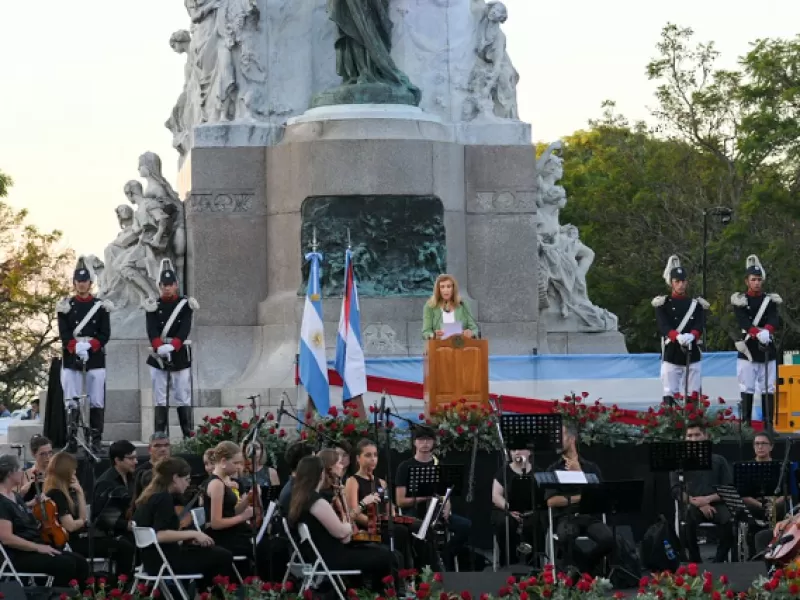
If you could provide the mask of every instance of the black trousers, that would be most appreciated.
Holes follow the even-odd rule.
[[[397,524],[393,524],[394,550],[399,555],[397,559],[402,559],[398,565],[400,569],[411,567],[414,563],[414,558],[412,552],[411,534],[407,525]],[[390,542],[389,527],[388,522],[381,523],[381,536],[385,547],[390,548]]]
[[[122,536],[115,537],[95,536],[92,542],[93,552],[89,553],[89,537],[76,537],[72,536],[69,543],[71,550],[89,559],[92,554],[96,558],[105,558],[115,563],[117,576],[124,575],[130,580],[132,576],[136,549],[134,543]]]
[[[31,552],[8,549],[9,557],[17,572],[28,572],[45,573],[54,577],[53,585],[57,587],[68,587],[70,581],[77,580],[81,586],[89,574],[88,564],[84,556],[71,552],[63,552],[56,556],[49,556],[35,552]]]
[[[340,570],[357,569],[361,571],[365,579],[371,583],[373,591],[378,592],[384,590],[383,578],[393,574],[393,570],[397,570],[398,558],[388,547],[379,544],[365,543],[350,543],[341,548],[337,552],[324,554],[323,558],[330,569]]]
[[[257,574],[262,581],[269,581],[270,559],[270,544],[268,536],[264,536],[256,549],[258,564],[253,567],[254,551],[252,537],[236,532],[228,534],[224,531],[215,531],[207,528],[206,532],[214,539],[216,545],[229,551],[234,556],[245,556],[250,560],[237,562],[236,567],[243,578]]]
[[[719,563],[724,562],[734,543],[733,521],[729,509],[721,502],[712,505],[716,512],[709,520],[696,506],[689,505],[686,512],[686,521],[684,545],[687,549],[690,561],[700,563],[701,559],[697,538],[698,525],[702,523],[713,523],[717,525],[719,541],[714,562]]]
[[[601,559],[612,552],[614,547],[614,541],[611,529],[604,523],[592,515],[575,514],[561,517],[556,525],[556,533],[558,537],[558,546],[562,552],[562,558],[565,567],[575,566],[582,572],[591,573],[598,565]],[[576,544],[577,537],[587,537],[593,543],[587,548],[581,547]]]
[[[544,541],[542,528],[535,532],[534,529],[534,516],[524,520],[521,540],[518,533],[519,529],[519,523],[516,519],[509,517],[508,529],[509,535],[509,550],[511,558],[510,564],[506,557],[506,531],[505,518],[501,515],[492,517],[493,527],[499,549],[499,562],[500,566],[504,566],[517,563],[525,558],[518,555],[517,549],[521,541],[534,546],[534,533],[539,534],[536,543],[537,549],[541,551],[544,547]]]
[[[218,546],[214,546],[205,548],[191,545],[185,545],[166,549],[162,547],[175,574],[184,574],[201,573],[203,577],[199,584],[198,592],[206,591],[213,586],[213,578],[217,576],[228,577],[232,583],[236,581],[233,565],[233,554],[229,551]],[[149,574],[156,574],[161,564],[161,560],[156,550],[146,549],[142,554],[142,560],[145,570]]]

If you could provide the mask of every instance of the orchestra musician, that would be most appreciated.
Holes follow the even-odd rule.
[[[154,465],[161,461],[171,456],[171,445],[168,434],[162,431],[157,431],[151,434],[148,449],[150,459],[138,466],[135,475],[135,498],[139,497],[143,490],[149,483],[153,475],[152,470]]]
[[[377,512],[392,517],[396,516],[385,481],[375,476],[374,472],[378,462],[378,453],[376,444],[370,440],[362,439],[356,446],[356,457],[357,471],[353,476],[347,479],[344,490],[348,509],[353,511],[352,521],[360,528],[367,531],[370,519],[368,515],[370,504],[374,504]],[[405,565],[412,566],[413,560],[409,528],[404,525],[394,522],[393,527],[395,547],[402,558],[400,569]],[[389,544],[388,520],[384,519],[380,523],[381,534],[384,546]]]
[[[305,523],[320,554],[330,569],[341,570],[357,568],[372,585],[373,591],[377,592],[383,589],[382,578],[392,574],[394,559],[392,552],[384,546],[375,544],[350,544],[353,531],[352,525],[341,520],[332,507],[319,493],[325,474],[322,459],[317,456],[306,456],[300,460],[296,468],[293,481],[287,521],[292,529],[296,529],[298,523]],[[299,546],[305,560],[314,561],[313,553],[305,543]]]
[[[77,460],[74,455],[64,452],[59,452],[51,459],[44,482],[43,493],[56,504],[58,522],[69,534],[69,545],[71,550],[83,556],[90,556],[89,546],[88,517],[87,504],[84,492],[76,476]],[[134,544],[122,537],[93,536],[92,547],[94,557],[114,559],[117,567],[116,572],[130,578],[133,571],[135,550]]]
[[[136,508],[133,518],[136,526],[152,528],[155,532],[160,546],[175,573],[180,574],[200,573],[204,575],[199,588],[204,590],[211,586],[214,578],[219,575],[234,580],[233,556],[229,550],[215,545],[212,538],[192,527],[181,530],[174,496],[182,497],[190,484],[191,468],[182,458],[166,458],[155,464],[151,481],[136,501]],[[141,551],[141,559],[146,572],[150,574],[156,574],[163,563],[155,546],[151,546]]]
[[[782,520],[786,513],[785,500],[783,496],[774,497],[768,496],[756,498],[745,495],[742,499],[755,520],[762,520],[768,523],[774,518],[776,522]],[[772,462],[771,454],[773,447],[772,437],[768,432],[762,431],[756,434],[753,441],[754,453],[754,462]],[[755,523],[749,523],[747,531],[747,541],[751,557],[755,553],[756,547],[755,538],[763,528],[758,528]]]
[[[562,559],[565,567],[577,567],[580,572],[591,573],[601,562],[603,557],[613,550],[614,542],[611,530],[595,515],[583,514],[579,513],[580,494],[566,494],[555,489],[548,489],[545,493],[548,507],[552,508],[553,516],[553,523],[558,539],[558,546],[562,552]],[[577,447],[578,431],[573,423],[565,423],[562,427],[562,457],[547,468],[547,472],[564,471],[578,471],[595,475],[602,481],[601,471],[596,464],[579,456]],[[577,546],[576,541],[579,536],[588,537],[594,544],[592,548],[585,550]]]
[[[34,459],[34,465],[23,472],[23,483],[17,491],[23,498],[25,502],[30,503],[36,496],[36,480],[40,483],[43,481],[49,462],[54,453],[51,441],[47,438],[41,435],[34,435],[31,439],[29,445],[31,453]]]
[[[511,461],[504,466],[506,472],[504,478],[503,469],[499,469],[494,477],[492,487],[492,521],[495,534],[500,551],[500,565],[506,565],[516,563],[519,559],[517,551],[520,542],[531,542],[534,535],[534,524],[535,514],[525,515],[516,510],[509,498],[504,487],[504,480],[511,489],[515,480],[523,476],[531,478],[534,470],[531,461],[531,451],[525,447],[521,449],[510,449]],[[509,534],[508,546],[511,557],[510,562],[506,560],[506,533],[507,529]],[[527,487],[532,489],[532,481]],[[507,528],[506,520],[510,521]]]
[[[252,561],[254,529],[250,522],[255,514],[251,494],[243,494],[238,500],[230,486],[232,476],[244,465],[244,459],[240,447],[232,441],[222,441],[214,448],[213,457],[214,469],[205,489],[203,503],[206,515],[207,532],[219,547],[227,548],[234,556],[247,556]],[[266,557],[268,553],[268,537],[264,536],[257,551],[260,557]],[[249,575],[246,568],[242,573],[243,577]],[[254,493],[260,493],[260,489],[256,489]]]
[[[714,562],[724,562],[734,542],[733,521],[732,515],[718,494],[715,485],[733,485],[733,477],[729,463],[724,457],[718,454],[712,454],[712,469],[708,471],[689,471],[684,474],[686,492],[684,500],[687,504],[684,547],[688,549],[689,561],[699,563],[701,560],[697,538],[697,526],[703,522],[711,522],[717,525],[719,541]],[[703,441],[708,439],[705,429],[698,425],[691,424],[686,428],[685,441]],[[678,473],[670,472],[670,482],[674,494],[680,494]]]
[[[277,470],[266,465],[267,455],[261,443],[256,441],[251,443],[245,442],[242,445],[242,452],[245,459],[244,463],[245,467],[243,476],[240,479],[240,485],[245,492],[251,491],[252,483],[252,473],[251,469],[255,468],[255,480],[257,485],[271,487],[280,485],[280,479]]]
[[[413,457],[400,463],[397,470],[395,484],[395,493],[398,506],[403,509],[405,514],[418,518],[424,517],[430,497],[411,497],[408,493],[409,478],[411,467],[439,464],[433,453],[435,446],[436,434],[432,428],[421,426],[417,426],[412,429],[412,442],[415,453]],[[456,514],[452,513],[450,500],[443,508],[442,517],[450,535],[442,556],[447,570],[455,570],[455,559],[459,552],[466,547],[472,525],[471,520]]]
[[[23,473],[17,457],[13,455],[0,455],[0,541],[17,571],[44,573],[54,577],[54,586],[66,587],[73,578],[82,584],[88,576],[88,564],[83,556],[70,552],[62,551],[42,542],[40,524],[16,491],[23,482]]]
[[[281,512],[284,516],[289,514],[289,509],[291,498],[292,489],[295,473],[300,461],[304,458],[313,454],[313,450],[308,444],[303,441],[298,441],[289,445],[286,450],[284,455],[285,461],[290,471],[290,478],[284,485],[280,492],[278,502]]]
[[[135,485],[134,476],[137,464],[137,456],[136,447],[128,440],[119,440],[111,444],[109,448],[109,456],[112,466],[99,476],[95,485],[95,491],[92,504],[98,529],[109,535],[124,536],[129,542],[133,542],[130,520],[135,492]]]

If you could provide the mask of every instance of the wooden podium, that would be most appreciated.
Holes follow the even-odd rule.
[[[428,340],[424,357],[424,396],[426,417],[443,404],[450,404],[464,398],[469,404],[488,405],[489,391],[489,352],[487,340],[466,339],[461,337],[455,337],[445,340]]]

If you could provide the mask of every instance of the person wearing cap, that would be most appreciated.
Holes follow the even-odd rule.
[[[92,295],[93,274],[86,264],[85,259],[80,257],[73,275],[74,296],[62,300],[57,304],[59,336],[62,342],[62,360],[61,383],[67,408],[68,443],[65,450],[73,453],[77,451],[76,437],[80,418],[80,405],[77,399],[86,394],[90,403],[89,424],[91,431],[91,447],[93,452],[98,453],[103,449],[101,444],[104,427],[105,389],[106,372],[105,365],[105,347],[111,337],[110,314],[114,306],[108,301],[102,301]]]
[[[396,504],[401,507],[406,515],[420,518],[424,517],[430,497],[413,497],[408,494],[411,468],[415,466],[425,466],[439,463],[433,454],[436,436],[433,429],[423,426],[413,426],[412,431],[412,442],[415,453],[413,457],[400,463],[397,469],[395,483]],[[455,559],[461,550],[465,548],[468,542],[472,524],[469,519],[452,513],[449,500],[443,511],[443,518],[450,533],[450,537],[444,550],[443,557],[447,570],[455,570]]]
[[[765,294],[761,289],[767,273],[756,255],[749,255],[746,260],[745,283],[747,291],[734,293],[731,297],[731,303],[742,337],[735,345],[738,351],[737,362],[737,375],[741,396],[741,420],[743,424],[751,424],[754,394],[759,393],[761,397],[762,411],[762,419],[766,428],[771,429],[773,425],[773,415],[775,384],[777,372],[777,351],[773,341],[773,337],[779,325],[778,306],[783,302],[778,294]]]
[[[190,343],[188,339],[192,324],[193,313],[198,307],[196,299],[179,295],[178,277],[169,259],[163,259],[161,265],[159,280],[160,298],[156,300],[151,298],[145,302],[147,335],[153,349],[147,360],[150,370],[152,383],[154,414],[154,431],[168,432],[169,416],[168,412],[169,406],[176,406],[180,425],[184,438],[191,438],[191,366]]]
[[[688,274],[676,255],[669,257],[663,276],[671,291],[670,295],[657,296],[652,301],[656,314],[657,325],[662,339],[661,370],[664,403],[673,404],[675,397],[686,394],[686,379],[688,376],[688,396],[701,393],[701,354],[700,350],[701,336],[705,326],[705,312],[710,306],[702,297],[692,298],[687,294],[688,284]]]

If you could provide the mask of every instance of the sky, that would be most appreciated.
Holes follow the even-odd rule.
[[[83,0],[73,4],[62,0],[0,0],[0,169],[15,180],[8,199],[14,207],[29,209],[31,222],[45,230],[63,230],[65,243],[79,253],[102,255],[103,247],[115,237],[118,228],[113,209],[125,200],[122,190],[126,181],[137,177],[138,155],[149,150],[161,155],[165,174],[176,189],[177,153],[171,148],[171,135],[163,125],[183,85],[183,59],[171,51],[167,42],[172,31],[189,26],[181,0]],[[532,0],[504,0],[510,15],[505,27],[509,54],[521,78],[517,91],[520,118],[532,124],[534,141],[551,141],[585,127],[588,120],[599,116],[603,99],[615,99],[619,111],[632,120],[648,119],[655,85],[646,79],[645,66],[654,55],[661,28],[668,22],[693,28],[699,41],[714,40],[722,56],[718,66],[729,68],[748,50],[749,42],[762,37],[793,37],[800,32],[800,2],[796,0],[763,0],[757,4],[740,0],[671,0],[664,2],[633,0],[571,0],[567,2]]]

